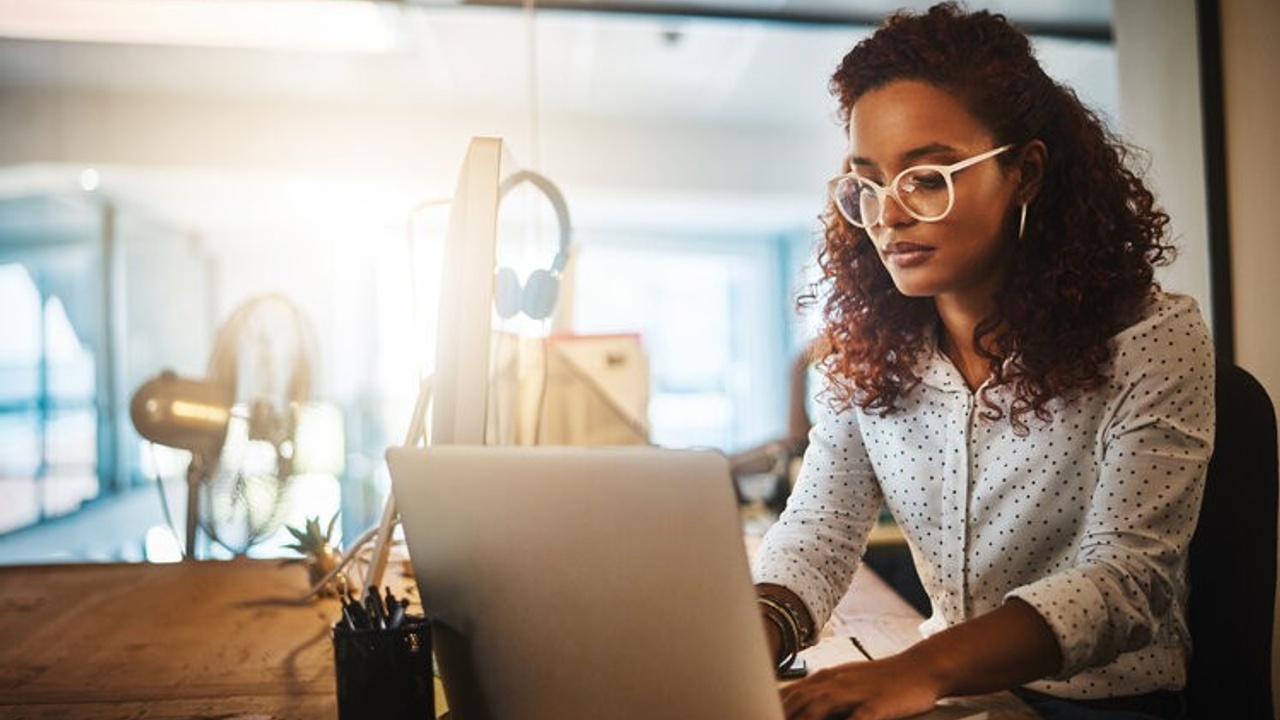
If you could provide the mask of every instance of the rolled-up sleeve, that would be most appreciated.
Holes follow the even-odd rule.
[[[1075,555],[1070,566],[1006,593],[1032,605],[1055,631],[1064,659],[1057,677],[1065,679],[1085,669],[1105,665],[1123,653],[1147,646],[1161,624],[1176,623],[1173,634],[1186,639],[1184,618],[1187,549],[1196,524],[1214,435],[1214,358],[1209,337],[1194,302],[1178,302],[1117,336],[1111,385],[1097,438],[1099,467]]]

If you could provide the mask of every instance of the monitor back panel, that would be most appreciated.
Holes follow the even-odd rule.
[[[392,448],[387,455],[397,502],[424,609],[434,622],[436,653],[455,720],[560,720],[593,717],[627,720],[686,717],[730,717],[740,720],[780,720],[782,716],[763,631],[750,580],[740,517],[725,456],[715,452],[636,448],[597,448],[437,446],[423,449]]]

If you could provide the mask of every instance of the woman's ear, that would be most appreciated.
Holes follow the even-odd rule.
[[[1043,183],[1047,161],[1048,150],[1044,143],[1038,138],[1027,143],[1021,152],[1018,167],[1020,175],[1019,187],[1017,192],[1018,204],[1029,204],[1038,194]]]

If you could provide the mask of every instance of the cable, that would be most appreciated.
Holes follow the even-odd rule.
[[[419,317],[421,302],[420,284],[418,276],[419,262],[417,250],[415,219],[421,211],[433,207],[452,204],[452,198],[436,198],[423,201],[412,208],[406,217],[405,224],[405,235],[406,249],[409,259],[408,266],[410,298],[410,318],[418,328],[423,326],[423,318]],[[419,378],[425,376],[425,358],[418,352],[418,372]],[[440,261],[443,263],[443,253]]]
[[[535,417],[535,425],[533,435],[533,441],[536,446],[542,444],[543,423],[545,414],[549,380],[549,361],[548,338],[542,337],[539,342],[539,346],[542,352],[541,373],[541,379]]]
[[[172,517],[167,498],[167,494],[164,488],[163,478],[159,471],[159,467],[155,452],[155,443],[149,441],[147,445],[155,473],[154,475],[165,521],[175,539],[179,537],[177,529]],[[191,548],[181,548],[182,558],[187,559],[191,557]]]
[[[527,65],[529,80],[529,115],[532,167],[541,170],[540,155],[541,146],[540,134],[538,90],[537,37],[534,13],[534,0],[523,0],[523,5],[526,24],[527,46],[529,56]]]

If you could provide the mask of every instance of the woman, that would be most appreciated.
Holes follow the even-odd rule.
[[[942,4],[920,15],[898,13],[846,55],[831,81],[848,129],[850,151],[842,175],[834,180],[820,264],[823,319],[820,366],[827,381],[796,488],[752,563],[761,607],[779,665],[814,638],[847,587],[879,509],[888,506],[906,538],[934,612],[921,627],[924,640],[895,656],[824,670],[783,690],[789,718],[898,718],[927,710],[941,697],[1013,689],[1050,718],[1179,718],[1188,653],[1186,555],[1199,507],[1213,433],[1213,353],[1201,314],[1192,299],[1164,292],[1153,280],[1153,268],[1173,256],[1164,236],[1168,220],[1140,179],[1126,167],[1126,149],[1072,93],[1045,76],[1025,36],[998,15]]]

